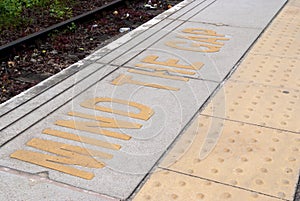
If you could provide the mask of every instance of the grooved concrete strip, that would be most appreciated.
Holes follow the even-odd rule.
[[[185,2],[189,2],[188,4],[177,12],[174,13],[168,17],[170,19],[183,20],[183,18],[187,20],[188,19],[192,16],[199,12],[203,9],[204,9],[208,6],[214,2],[214,0],[200,0],[196,1],[183,1]],[[186,15],[189,14],[189,16]]]
[[[82,82],[86,82],[86,80],[91,80],[90,77],[92,74],[96,74],[100,78],[102,77],[111,71],[112,71],[117,68],[115,67],[110,68],[105,68],[105,72],[102,66],[104,65],[89,65],[89,66],[85,68],[64,80],[53,87],[44,92],[45,93],[40,94],[33,98],[29,101],[22,104],[22,106],[15,109],[9,113],[0,117],[1,124],[0,126],[0,130],[1,130],[6,127],[13,122],[16,121],[21,118],[25,115],[31,112],[39,106],[44,104],[46,103],[53,98],[57,97],[55,96],[63,95],[65,91],[77,84],[79,84]],[[87,83],[84,84],[88,87]],[[94,82],[90,81],[92,85],[92,83]],[[76,93],[73,94],[76,95]]]
[[[55,75],[54,75],[49,79],[47,79],[43,81],[37,85],[18,95],[1,104],[0,116],[2,116],[7,113],[25,103],[34,97],[50,88],[61,81],[61,80],[65,79],[74,73],[75,73],[81,69],[85,66],[87,65],[81,61],[72,65],[66,69]],[[88,62],[85,63],[88,64]]]
[[[0,131],[3,135],[1,136],[0,143],[2,145],[9,140],[19,134],[45,117],[67,102],[72,100],[76,96],[95,84],[99,80],[105,75],[115,69],[117,67],[101,68],[104,65],[93,64],[86,69],[93,72],[93,69],[99,69],[92,74],[87,78],[81,80],[85,72],[79,75],[76,74],[69,79],[62,82],[61,87],[66,90],[62,91],[60,87],[55,87],[48,90],[44,93],[30,100],[20,107],[1,117],[1,120],[5,123],[0,122],[4,129]],[[82,82],[77,83],[77,82],[78,80]],[[73,85],[74,83],[78,84]]]

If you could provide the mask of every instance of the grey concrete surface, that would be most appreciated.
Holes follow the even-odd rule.
[[[0,105],[0,142],[1,148],[0,165],[11,169],[0,169],[0,177],[3,185],[14,186],[19,186],[19,191],[15,193],[13,188],[0,187],[4,191],[0,200],[9,198],[16,199],[24,197],[29,200],[52,200],[51,195],[61,193],[57,198],[75,200],[102,200],[109,199],[105,195],[120,199],[125,199],[139,186],[141,182],[195,114],[200,110],[216,88],[230,72],[257,38],[263,29],[283,4],[283,0],[275,0],[273,3],[255,0],[244,4],[244,0],[217,0],[195,1],[187,0],[134,31],[127,34],[91,55],[78,64],[38,85],[8,102]],[[96,150],[112,156],[112,158],[102,158],[89,152],[94,161],[102,162],[106,165],[102,168],[90,168],[72,164],[66,166],[71,167],[94,174],[94,178],[89,180],[55,170],[19,160],[10,157],[16,150],[26,150],[54,156],[56,155],[27,145],[27,143],[34,138],[42,139],[74,146],[89,150]],[[214,31],[229,40],[221,41],[224,45],[216,52],[212,53],[183,50],[165,45],[171,42],[179,42],[179,44],[193,44],[178,35],[192,37],[191,33],[181,33],[185,28],[200,28]],[[104,129],[131,137],[128,141],[78,129],[79,122],[94,122],[92,120],[71,116],[67,113],[72,111],[91,115],[91,118],[98,116],[139,124],[142,128],[106,128]],[[118,103],[103,103],[103,107],[124,111],[121,115],[82,107],[81,103],[99,97],[106,97],[139,103],[152,109],[153,114],[148,120],[129,117],[129,113],[133,114],[140,112],[137,108]],[[121,146],[120,150],[113,150],[105,147],[44,134],[43,130],[48,128],[71,133],[83,138],[91,138],[95,141],[101,140],[109,143],[113,143]],[[145,58],[152,55],[158,56],[157,61],[163,62],[170,61],[168,65],[151,64],[156,70],[149,68],[142,69],[136,65],[142,63]],[[174,59],[178,60],[178,64],[188,66],[196,62],[202,62],[203,66],[198,70],[188,70],[184,75],[174,68]],[[28,176],[46,171],[49,178],[43,180],[38,176],[34,177],[34,186]],[[76,129],[59,125],[54,122],[68,120],[75,123]],[[117,86],[113,84],[121,76],[132,79],[130,83],[126,82]],[[231,19],[232,12],[236,12],[239,19]],[[98,128],[97,132],[103,131],[103,127],[92,125]],[[66,151],[63,145],[58,151]]]

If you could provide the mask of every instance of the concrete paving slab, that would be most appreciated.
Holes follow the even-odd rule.
[[[229,80],[235,80],[241,82],[255,83],[274,86],[275,87],[279,87],[283,89],[290,90],[288,89],[296,90],[300,88],[300,68],[297,68],[297,66],[300,66],[300,60],[281,57],[268,56],[252,54],[248,54],[236,71]]]
[[[172,170],[218,182],[279,198],[284,199],[292,200],[295,192],[299,172],[300,158],[299,152],[300,140],[300,136],[293,133],[280,131],[226,120],[221,121],[215,118],[199,115],[174,146],[174,147],[159,166]],[[205,148],[205,143],[207,141],[218,140],[217,144],[212,148],[206,157],[201,157],[201,153]],[[208,138],[215,134],[212,132],[219,132],[218,139]],[[218,122],[218,125],[214,124],[214,120]],[[214,195],[214,193],[208,193]]]
[[[136,66],[142,63],[150,65],[142,61],[149,56],[158,56],[157,60],[164,61],[171,59],[177,59],[183,65],[190,65],[194,63],[203,63],[203,67],[194,69],[193,74],[183,73],[189,77],[200,78],[219,82],[225,77],[251,45],[259,34],[261,32],[256,29],[250,29],[221,26],[217,26],[190,22],[185,22],[169,34],[145,50],[141,48],[148,46],[142,43],[129,51],[125,54],[112,62],[114,65],[121,65],[128,61],[125,65],[131,67],[138,67]],[[203,37],[210,37],[217,40],[218,45],[212,44],[208,45],[202,42]],[[205,34],[216,34],[219,36],[208,36]],[[169,72],[170,74],[174,74],[174,72]]]
[[[243,200],[252,201],[277,201],[282,200],[242,189],[236,188],[207,180],[201,178],[193,177],[175,172],[171,171],[158,169],[157,172],[153,173],[150,178],[140,191],[134,198],[133,201],[156,200],[179,200],[183,201],[200,200],[209,200],[228,201],[226,200],[237,201]]]
[[[193,16],[191,16],[191,12],[186,13],[187,16],[180,17],[179,19],[191,21],[196,22],[200,22],[223,25],[252,28],[259,28],[263,29],[272,19],[284,4],[285,4],[286,0],[265,1],[255,0],[250,2],[246,0],[216,0],[212,4],[202,11],[197,13]],[[199,7],[195,7],[193,12],[197,12],[198,8]]]
[[[300,112],[300,103],[299,90],[289,90],[282,88],[278,88],[266,85],[262,85],[256,84],[252,85],[247,83],[228,81],[213,98],[203,112],[203,114],[237,121],[250,123],[263,126],[299,133],[300,129],[298,121]],[[223,109],[223,113],[219,112]]]
[[[96,200],[101,201],[117,201],[117,199],[110,198],[95,193],[72,187],[65,185],[60,183],[54,182],[46,178],[35,175],[26,174],[11,170],[7,168],[0,168],[0,180],[1,178],[0,187],[0,201],[15,201],[19,200],[34,201],[40,200],[41,201],[48,201],[67,200],[72,201],[83,200],[92,201]]]
[[[20,135],[12,141],[5,144],[1,149],[0,165],[32,173],[47,171],[50,179],[68,184],[91,191],[124,199],[129,196],[190,119],[199,109],[216,87],[216,83],[159,74],[148,75],[132,72],[126,68],[121,68],[88,89],[77,84],[72,90],[73,93],[84,92],[67,103],[68,99],[54,100],[47,105],[47,110],[43,108],[32,113],[32,117],[24,117],[22,120],[25,125],[32,123],[34,116],[47,116],[25,130],[15,127]],[[55,107],[60,107],[53,113],[44,112]],[[71,161],[66,161],[63,157],[72,157]],[[63,97],[72,97],[70,93],[66,93]],[[95,105],[97,101],[104,101],[104,103]],[[134,82],[127,81],[129,76]],[[53,162],[48,161],[60,161],[60,164]],[[125,77],[126,82],[119,78]],[[19,121],[18,126],[22,127]]]

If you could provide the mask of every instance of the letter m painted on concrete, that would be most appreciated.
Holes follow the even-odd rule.
[[[42,153],[26,150],[18,150],[11,154],[10,156],[17,159],[38,165],[65,173],[75,176],[90,180],[94,177],[93,173],[85,171],[73,167],[70,165],[74,165],[91,168],[102,168],[105,164],[93,158],[93,156],[105,158],[110,158],[113,156],[99,151],[87,149],[80,147],[43,139],[34,138],[27,143],[28,146],[44,151],[49,152],[56,155],[50,155]]]

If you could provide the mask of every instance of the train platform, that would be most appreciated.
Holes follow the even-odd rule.
[[[300,199],[299,182],[300,156],[300,0],[247,1],[243,0],[185,0],[162,14],[45,81],[0,105],[0,192],[0,200],[92,200],[107,201],[111,200],[194,201],[198,200],[219,201],[233,200],[278,201],[283,200],[296,201]]]

